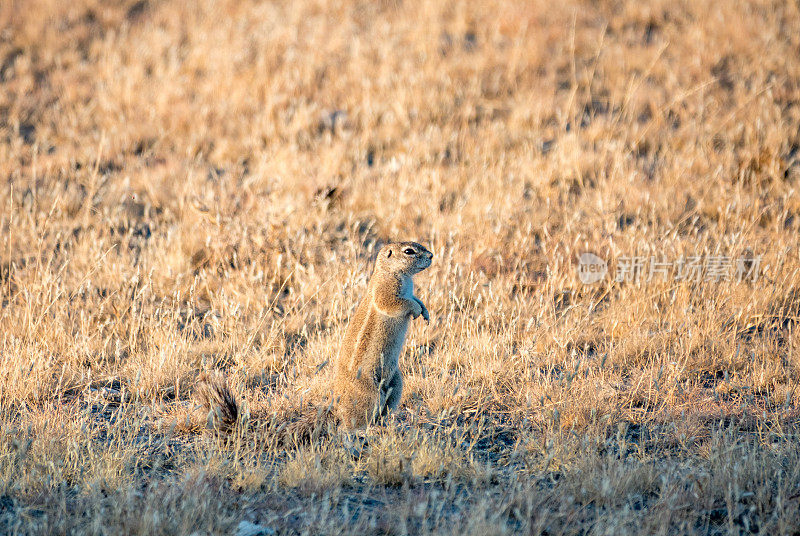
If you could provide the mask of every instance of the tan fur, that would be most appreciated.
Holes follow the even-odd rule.
[[[431,265],[432,253],[416,242],[401,242],[386,245],[379,251],[367,291],[349,324],[335,364],[333,391],[336,412],[344,428],[357,428],[376,421],[398,406],[402,392],[402,379],[397,360],[402,350],[410,320],[421,316],[429,322],[429,314],[424,304],[414,296],[412,276]]]

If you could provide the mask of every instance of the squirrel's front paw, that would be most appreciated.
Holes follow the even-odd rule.
[[[430,317],[429,312],[423,302],[419,298],[414,297],[415,304],[419,306],[419,313],[415,314],[414,319],[421,315],[428,324],[430,321]]]
[[[414,299],[411,304],[410,314],[414,320],[415,319],[425,312],[428,312],[424,310],[424,306],[420,303]]]

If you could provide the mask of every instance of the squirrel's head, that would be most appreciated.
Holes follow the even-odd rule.
[[[379,252],[376,262],[376,268],[380,268],[384,270],[411,275],[413,275],[427,268],[431,265],[433,255],[430,251],[420,244],[415,242],[398,242],[385,245]]]

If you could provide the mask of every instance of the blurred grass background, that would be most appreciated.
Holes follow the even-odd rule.
[[[800,522],[797,383],[800,248],[800,9],[797,2],[448,2],[354,2],[5,0],[0,6],[0,498],[0,532],[27,534],[232,534],[242,519],[288,534],[591,534],[793,532]],[[321,393],[349,316],[366,286],[371,257],[381,244],[398,238],[422,241],[435,252],[434,265],[418,277],[418,294],[432,312],[431,326],[414,325],[400,363],[407,385],[401,410],[391,424],[368,431],[366,448],[356,454],[340,437],[290,447],[275,442],[272,415]],[[758,280],[663,280],[583,286],[577,277],[577,258],[589,250],[616,265],[620,257],[761,256]],[[250,412],[250,421],[227,441],[205,433],[191,394],[200,371],[223,368]]]

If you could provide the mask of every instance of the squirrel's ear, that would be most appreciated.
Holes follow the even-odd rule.
[[[386,253],[387,258],[391,257],[392,253],[392,249],[388,249],[387,254]]]

